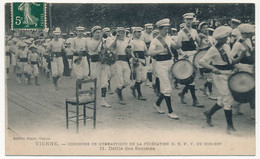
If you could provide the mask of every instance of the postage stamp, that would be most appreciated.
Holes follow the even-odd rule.
[[[12,20],[11,24],[12,26],[12,30],[19,29],[26,29],[32,30],[45,29],[46,23],[46,14],[45,3],[41,2],[34,3],[24,2],[19,2],[15,3],[12,3],[11,7],[12,13],[11,11],[12,16]]]

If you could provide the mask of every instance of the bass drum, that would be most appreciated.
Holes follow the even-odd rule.
[[[206,54],[207,50],[202,50],[198,52],[194,55],[193,63],[196,68],[201,70],[205,73],[209,73],[212,71],[210,69],[204,68],[199,64],[200,59]]]
[[[180,59],[182,60],[179,60],[175,63],[174,64],[172,68],[172,73],[177,82],[181,84],[186,85],[192,83],[194,80],[196,75],[195,70],[193,64],[189,61],[184,59]]]
[[[255,81],[254,77],[251,73],[242,71],[241,72],[237,72],[231,75],[228,80],[228,85],[234,99],[238,102],[243,103],[247,103],[255,99]]]

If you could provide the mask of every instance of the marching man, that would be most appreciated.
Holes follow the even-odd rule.
[[[169,33],[170,29],[170,20],[168,19],[163,19],[159,21],[156,24],[159,30],[159,35],[155,38],[152,40],[148,53],[148,55],[152,56],[156,56],[156,68],[160,83],[160,88],[161,94],[157,100],[155,106],[154,104],[154,108],[159,112],[157,113],[163,114],[164,112],[161,108],[160,106],[163,99],[165,99],[168,110],[168,116],[173,119],[178,119],[178,116],[173,112],[171,102],[171,96],[172,86],[171,88],[172,81],[171,77],[172,77],[171,69],[173,64],[172,55],[170,51],[170,47],[172,47],[176,48],[176,43],[168,36],[166,35]]]
[[[181,46],[180,52],[179,59],[186,58],[192,63],[193,63],[193,58],[196,53],[197,53],[196,49],[196,45],[195,42],[199,43],[200,39],[198,38],[198,34],[196,30],[192,28],[192,24],[194,19],[194,13],[187,13],[183,15],[183,16],[185,24],[185,27],[179,31],[178,36],[178,40],[177,44],[180,48]],[[180,96],[182,104],[186,104],[186,102],[184,100],[185,93],[187,93],[189,88],[193,101],[193,106],[196,107],[204,107],[203,105],[199,104],[199,103],[196,96],[195,89],[195,82],[194,80],[191,84],[185,85],[185,86],[182,92],[178,94]]]
[[[108,81],[109,65],[101,63],[100,55],[105,48],[104,48],[104,44],[102,40],[102,34],[101,27],[99,26],[94,26],[91,30],[93,37],[87,41],[87,46],[89,51],[90,59],[91,78],[97,78],[98,82],[98,84],[100,84],[102,100],[101,98],[101,106],[109,108],[111,108],[111,105],[106,102],[106,94],[108,85]]]
[[[232,116],[232,105],[234,102],[234,100],[229,89],[228,84],[228,78],[233,72],[232,57],[230,53],[230,47],[226,42],[232,31],[232,28],[231,28],[227,26],[220,26],[214,31],[213,36],[217,41],[217,42],[216,46],[212,46],[202,58],[199,63],[204,67],[212,70],[213,72],[212,78],[217,90],[221,94],[218,98],[217,103],[210,109],[204,112],[205,115],[207,119],[207,123],[210,127],[214,126],[211,120],[212,115],[217,111],[223,107],[224,107],[224,109],[227,125],[227,133],[230,133],[236,131],[236,130],[233,125]],[[212,64],[209,63],[212,61]]]
[[[73,54],[73,69],[76,76],[76,79],[79,80],[86,78],[88,78],[89,72],[89,66],[87,58],[88,51],[87,49],[86,38],[83,37],[84,27],[80,26],[76,28],[77,34],[77,35],[74,39],[72,43],[72,48],[74,53]]]
[[[132,66],[137,68],[135,68],[136,72],[136,81],[134,85],[134,86],[131,87],[133,96],[136,97],[135,90],[137,90],[138,96],[138,100],[147,100],[142,96],[141,89],[141,84],[146,81],[147,71],[145,67],[146,65],[145,57],[147,54],[147,48],[145,42],[140,39],[141,35],[141,31],[142,31],[141,27],[135,27],[133,31],[134,38],[133,39],[129,44],[131,47],[132,55],[134,63],[136,63],[137,66]]]
[[[39,86],[38,80],[39,70],[38,65],[40,60],[40,56],[39,55],[36,51],[37,47],[33,44],[29,47],[29,51],[30,51],[28,55],[28,62],[30,67],[31,65],[32,71],[32,72],[28,73],[29,78],[31,74],[32,73],[34,75],[35,79],[35,85],[38,86]]]
[[[123,27],[118,27],[116,30],[116,35],[115,40],[114,40],[106,45],[108,45],[110,50],[112,50],[117,53],[118,57],[118,59],[114,65],[114,67],[116,71],[117,87],[116,92],[118,96],[119,100],[119,102],[121,105],[125,105],[126,104],[124,100],[122,95],[122,91],[126,86],[130,84],[130,71],[131,73],[128,63],[127,52],[127,48],[129,41],[125,36],[125,28]]]
[[[60,39],[60,34],[62,33],[58,30],[56,30],[52,32],[54,37],[53,39],[49,44],[47,49],[50,53],[51,63],[51,69],[53,78],[53,82],[55,86],[55,89],[58,90],[58,81],[61,77],[63,75],[64,67],[62,56],[62,51],[66,50],[65,49],[63,44],[63,40]]]

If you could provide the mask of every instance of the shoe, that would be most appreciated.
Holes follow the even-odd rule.
[[[232,134],[232,133],[237,131],[232,125],[231,127],[227,127],[226,132],[227,130],[227,134]]]
[[[199,108],[204,108],[204,105],[203,104],[199,104],[196,100],[196,102],[193,102],[193,106]]]
[[[140,96],[139,95],[138,100],[146,101],[146,98],[142,97],[144,96]]]
[[[37,84],[34,85],[39,86],[41,85],[37,83]]]
[[[209,115],[209,111],[205,111],[204,114],[206,117],[206,121],[209,126],[209,127],[213,127],[214,126],[211,120],[211,116]]]
[[[17,78],[17,81],[20,85],[22,83],[21,80],[22,79]]]
[[[108,89],[108,94],[113,94],[115,93],[110,90],[112,89]]]
[[[101,102],[101,106],[108,108],[111,108],[111,105],[106,102],[105,99],[102,99]]]
[[[160,107],[155,104],[153,106],[157,111],[159,114],[164,114],[165,112],[160,108],[162,107]]]
[[[168,117],[172,118],[173,119],[179,119],[177,115],[173,112],[172,113],[168,113]]]
[[[238,110],[236,114],[239,115],[243,115],[243,113],[239,111]]]
[[[181,99],[181,103],[183,104],[187,104],[184,100],[184,95],[181,94],[183,93],[178,93],[178,94]]]
[[[212,100],[217,100],[217,97],[216,97],[211,94],[209,94],[208,98]]]
[[[132,86],[130,88],[132,92],[133,97],[136,98],[136,95],[135,88],[136,87]]]
[[[123,99],[121,100],[119,100],[119,104],[123,105],[127,105],[126,104]]]

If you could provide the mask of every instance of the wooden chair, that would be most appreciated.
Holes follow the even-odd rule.
[[[93,119],[93,128],[97,127],[96,126],[96,88],[97,82],[96,77],[95,79],[79,80],[76,81],[76,97],[66,99],[66,124],[67,130],[69,127],[69,122],[71,121],[76,123],[76,131],[78,134],[79,130],[79,122],[80,120],[84,120],[84,125],[86,125],[86,119]],[[84,87],[83,88],[84,83],[86,85],[90,83],[93,84],[93,89],[83,89]],[[87,116],[86,109],[90,109],[93,110],[93,116]],[[79,114],[79,107],[82,106],[83,108],[83,114]],[[76,111],[74,111],[69,109],[69,105],[72,105],[70,106],[75,107]],[[71,116],[70,116],[68,115],[72,113],[75,115]],[[76,118],[76,120],[72,120],[75,118]],[[79,88],[83,87],[82,88],[82,89]]]

